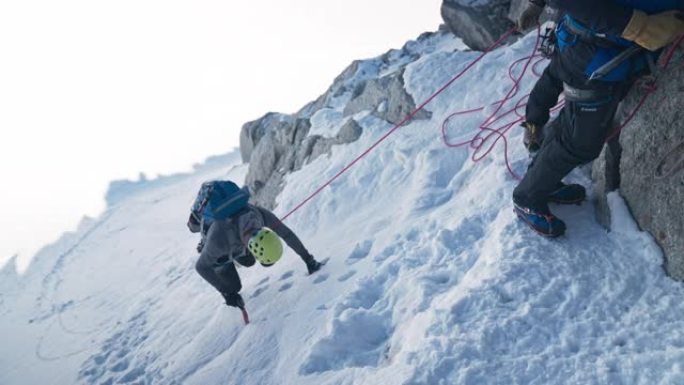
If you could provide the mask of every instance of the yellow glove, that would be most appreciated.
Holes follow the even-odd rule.
[[[518,19],[517,24],[518,31],[523,32],[530,29],[538,24],[538,20],[544,9],[544,8],[530,2]]]
[[[622,34],[623,38],[632,41],[649,50],[654,51],[664,47],[675,40],[679,35],[684,34],[684,18],[681,11],[669,11],[652,15],[648,15],[642,11],[635,10],[628,24]]]

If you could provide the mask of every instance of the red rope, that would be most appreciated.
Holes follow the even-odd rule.
[[[474,150],[471,158],[474,162],[478,162],[490,155],[499,141],[503,141],[505,163],[509,173],[516,179],[522,179],[513,171],[508,154],[508,140],[506,136],[511,129],[524,120],[524,114],[518,112],[527,105],[526,101],[529,93],[520,98],[513,108],[499,114],[507,102],[511,100],[518,94],[522,80],[531,66],[533,75],[539,77],[540,73],[536,67],[545,60],[536,53],[541,39],[541,26],[537,27],[537,37],[532,53],[527,56],[517,60],[509,66],[508,75],[513,84],[504,98],[491,104],[497,106],[494,112],[487,117],[478,127],[479,131],[470,140],[459,143],[450,143],[447,134],[448,124],[453,117],[460,116],[485,110],[486,106],[479,107],[452,113],[444,121],[442,125],[442,139],[447,147],[456,148],[468,145]],[[515,27],[502,36],[455,76],[422,103],[413,111],[342,169],[281,218],[281,222],[285,220],[305,205],[370,153],[390,136],[412,119],[431,102],[516,31]],[[607,141],[618,135],[621,130],[629,124],[648,99],[657,90],[653,81],[640,102],[623,123],[608,137]],[[681,45],[684,40],[682,35],[665,56],[663,68],[667,68],[671,62],[677,47]],[[491,127],[496,123],[508,117],[515,113],[515,119],[496,128]],[[521,73],[518,77],[514,77],[514,70],[521,62],[525,63]],[[561,101],[552,109],[553,113],[563,108],[565,101]],[[490,141],[489,147],[484,146]],[[533,63],[534,59],[540,59]]]
[[[509,77],[513,84],[508,94],[501,100],[491,104],[499,107],[478,126],[479,130],[471,140],[458,143],[450,143],[447,136],[447,131],[450,120],[456,116],[460,116],[484,110],[485,106],[455,112],[448,116],[442,124],[442,138],[447,147],[457,148],[468,145],[474,150],[471,158],[473,162],[479,162],[489,155],[494,149],[498,141],[502,140],[504,144],[504,157],[506,166],[510,174],[517,179],[521,179],[511,168],[508,153],[508,141],[506,135],[513,127],[525,120],[523,115],[518,110],[526,106],[525,99],[529,98],[529,94],[522,97],[516,104],[514,108],[498,115],[505,103],[514,98],[520,88],[520,84],[532,60],[539,57],[536,53],[541,35],[540,27],[538,27],[538,37],[533,51],[529,56],[521,58],[509,66]],[[614,138],[633,120],[636,115],[644,106],[650,97],[658,89],[655,80],[645,84],[645,93],[635,108],[617,128],[607,137],[606,143]],[[684,34],[673,44],[664,57],[662,68],[667,69],[673,58],[676,50],[684,41]],[[497,128],[492,128],[493,124],[506,118],[514,113],[518,118]],[[515,67],[522,62],[526,62],[521,74],[516,78],[513,74]],[[541,76],[535,67],[545,59],[541,59],[532,65],[532,72],[537,76]],[[560,101],[552,110],[552,112],[558,111],[564,107],[564,101]],[[495,138],[488,147],[484,146],[491,138]],[[483,155],[477,155],[484,150]]]
[[[504,156],[507,169],[514,178],[521,179],[513,170],[508,157],[508,141],[506,134],[515,126],[525,119],[519,110],[526,105],[525,100],[530,96],[528,94],[519,99],[514,108],[501,112],[506,103],[511,100],[518,94],[522,80],[530,67],[535,75],[539,76],[535,69],[537,64],[543,61],[543,58],[532,64],[535,58],[541,58],[536,54],[541,38],[541,27],[538,26],[536,40],[530,55],[515,61],[509,66],[508,75],[513,84],[504,98],[491,104],[498,107],[478,126],[478,132],[469,140],[457,143],[451,143],[448,138],[447,132],[449,124],[452,118],[484,110],[486,106],[479,107],[455,112],[451,114],[442,122],[442,138],[446,146],[452,148],[459,148],[467,145],[474,150],[471,158],[473,162],[478,162],[490,155],[500,140],[504,142]],[[516,118],[498,127],[493,127],[493,125],[511,116],[513,113]],[[519,63],[525,63],[521,73],[516,77],[514,72]]]
[[[494,43],[484,51],[473,61],[443,86],[422,103],[412,112],[387,132],[368,148],[326,182],[317,189],[289,212],[280,219],[284,221],[289,217],[310,201],[362,159],[370,153],[390,136],[412,119],[432,101],[466,73],[476,64],[484,58],[492,50],[498,46],[516,31],[514,27],[506,33]]]

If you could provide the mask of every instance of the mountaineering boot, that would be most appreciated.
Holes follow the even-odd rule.
[[[554,238],[563,235],[566,229],[565,223],[551,213],[546,204],[539,205],[538,207],[532,207],[528,205],[525,205],[521,202],[517,202],[514,198],[514,213],[531,228],[542,236]]]
[[[571,184],[567,185],[559,182],[558,188],[550,194],[548,196],[547,201],[551,203],[564,204],[581,204],[586,198],[586,189],[582,186],[578,184]]]
[[[306,264],[309,275],[310,275],[321,269],[322,265],[324,264],[318,261],[316,261],[312,256],[311,259],[307,260]]]
[[[236,307],[240,309],[244,309],[245,305],[245,303],[243,299],[240,294],[236,293],[221,293],[225,300],[225,302],[227,306]]]
[[[536,124],[528,122],[523,122],[521,125],[525,130],[523,141],[524,145],[530,153],[536,153],[541,148],[542,138],[542,127],[538,127]]]

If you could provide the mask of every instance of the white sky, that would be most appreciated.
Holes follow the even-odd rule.
[[[241,125],[270,111],[293,112],[320,95],[352,60],[376,56],[426,31],[434,31],[441,22],[439,11],[441,0],[264,0],[248,2],[209,0],[61,0],[0,0],[0,221],[0,265],[17,252],[20,256],[20,268],[24,269],[37,249],[57,239],[62,232],[73,229],[84,215],[97,216],[104,208],[103,196],[111,179],[136,179],[140,171],[152,176],[186,170],[210,155],[224,153],[237,146]]]

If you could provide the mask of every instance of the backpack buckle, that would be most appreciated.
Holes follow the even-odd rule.
[[[541,37],[541,41],[539,51],[543,57],[547,59],[551,59],[555,53],[557,40],[556,31],[556,27],[555,23],[551,23],[546,26],[543,34]]]

